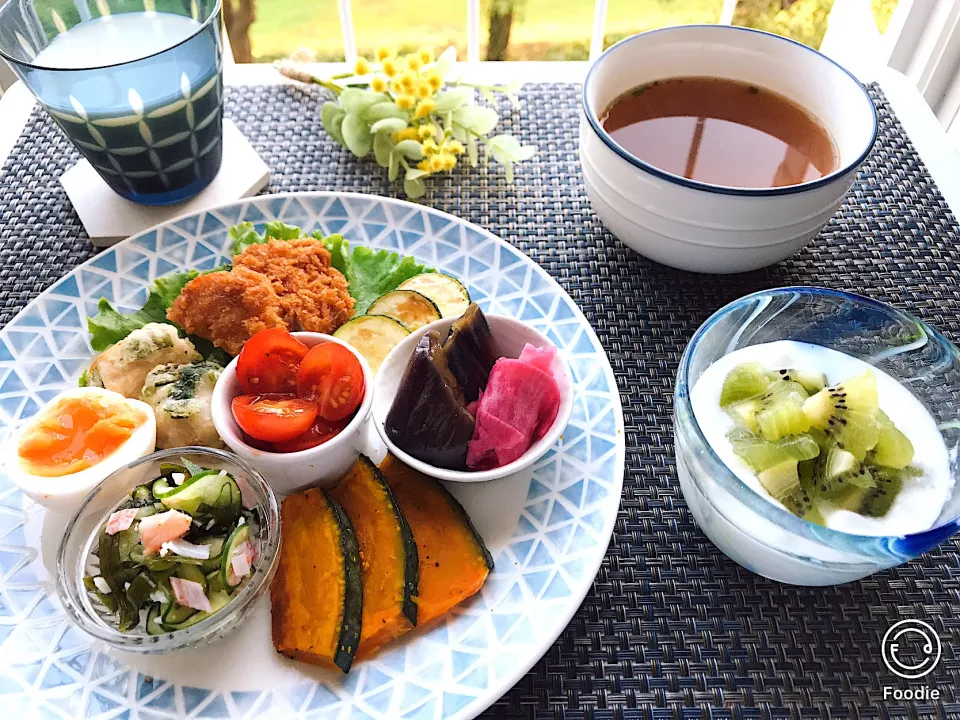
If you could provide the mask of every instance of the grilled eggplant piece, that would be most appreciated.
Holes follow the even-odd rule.
[[[417,459],[438,467],[455,470],[466,470],[467,446],[473,435],[475,422],[474,417],[467,410],[464,395],[448,364],[438,331],[429,331],[420,341],[409,360],[385,424],[387,435],[398,447]]]
[[[496,360],[503,356],[491,332],[484,315],[476,303],[471,303],[463,315],[453,323],[443,347],[451,371],[456,378],[462,390],[467,403],[477,400],[481,390],[485,388],[491,371]]]

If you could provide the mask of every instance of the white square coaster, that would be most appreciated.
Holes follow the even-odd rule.
[[[254,195],[265,187],[270,178],[270,170],[232,121],[225,118],[223,125],[223,157],[221,169],[209,186],[196,196],[182,203],[164,206],[150,206],[137,204],[119,196],[108,186],[85,158],[69,169],[61,176],[61,183],[78,214],[94,246],[105,247],[170,219]]]

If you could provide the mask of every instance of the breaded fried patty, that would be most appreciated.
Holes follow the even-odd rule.
[[[343,274],[330,265],[330,254],[321,241],[309,237],[287,241],[271,240],[267,243],[253,245],[236,257],[232,271],[212,273],[198,277],[188,283],[166,314],[168,319],[180,325],[189,333],[206,338],[232,355],[238,355],[245,341],[261,330],[274,327],[284,327],[290,331],[303,330],[330,334],[352,317],[354,302]]]
[[[281,309],[280,301],[267,276],[242,267],[237,267],[229,272],[217,272],[199,276],[187,283],[168,311],[167,317],[190,333],[208,339],[232,355],[238,355],[245,341],[261,330],[276,327],[287,327]]]
[[[349,295],[347,282],[343,275],[330,265],[330,254],[321,241],[307,238],[286,241],[272,240],[264,244],[253,245],[235,259],[235,265],[265,274],[270,278],[279,297],[284,318],[290,328],[325,333],[330,333],[352,317],[354,299]]]

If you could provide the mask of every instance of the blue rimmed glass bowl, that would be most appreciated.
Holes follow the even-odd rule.
[[[819,345],[851,355],[874,366],[906,385],[934,417],[950,454],[950,469],[956,487],[960,441],[960,352],[941,333],[915,317],[890,306],[853,294],[814,287],[789,287],[750,294],[720,309],[698,329],[681,358],[674,394],[675,443],[678,474],[684,497],[701,530],[729,557],[751,571],[779,581],[802,585],[828,585],[855,580],[917,557],[960,530],[960,493],[954,491],[931,529],[904,536],[863,536],[838,531],[808,523],[759,495],[726,466],[707,442],[692,409],[690,391],[704,372],[715,360],[743,347],[786,339]]]

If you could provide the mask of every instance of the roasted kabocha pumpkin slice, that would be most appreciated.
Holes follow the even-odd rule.
[[[379,470],[368,457],[361,455],[351,471],[329,495],[345,510],[355,529],[360,549],[363,590],[363,608],[361,634],[357,658],[367,657],[388,642],[410,630],[417,622],[417,607],[414,600],[417,594],[419,570],[416,545],[410,528],[399,508],[392,492]]]
[[[418,625],[424,625],[441,616],[480,590],[493,566],[493,559],[462,506],[438,481],[407,466],[389,454],[381,465],[381,471],[413,533],[416,542],[419,564]]]
[[[351,521],[343,509],[322,490],[311,489],[288,497],[283,503],[281,515],[282,543],[277,572],[271,584],[272,637],[276,650],[286,657],[330,668],[337,667],[345,673],[349,671],[359,644],[363,601],[359,547]]]

